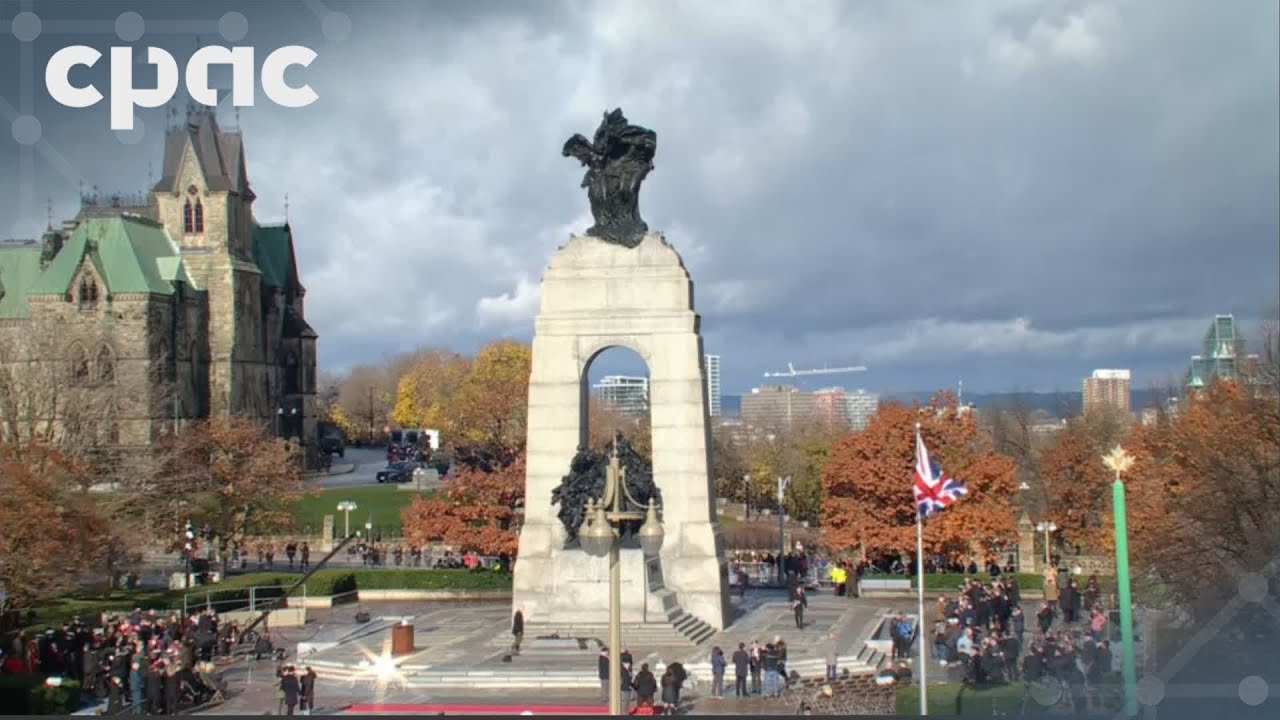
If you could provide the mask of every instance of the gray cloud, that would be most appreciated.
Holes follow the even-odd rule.
[[[695,277],[708,350],[723,354],[726,391],[741,391],[781,365],[869,364],[872,371],[850,383],[898,391],[950,385],[961,375],[975,389],[1075,387],[1096,366],[1133,367],[1141,383],[1180,369],[1215,312],[1235,312],[1248,322],[1277,291],[1277,88],[1275,4],[1156,1],[910,3],[630,1],[522,3],[327,3],[351,16],[350,34],[326,43],[320,19],[298,2],[207,4],[93,3],[94,17],[112,18],[132,5],[146,17],[217,19],[234,8],[250,20],[245,42],[264,49],[290,43],[310,44],[321,56],[305,73],[322,99],[303,111],[256,107],[241,114],[260,218],[280,217],[288,192],[311,316],[322,336],[323,363],[332,369],[426,342],[468,350],[497,335],[529,337],[541,272],[554,248],[589,223],[578,168],[556,152],[569,133],[592,131],[602,110],[616,106],[660,134],[656,164],[641,206],[651,226],[666,231]],[[45,99],[36,106],[48,140],[93,185],[142,188],[148,161],[157,163],[162,111],[141,111],[148,130],[139,145],[122,145],[106,127],[106,109],[57,110]],[[34,171],[38,205],[50,194],[64,215],[72,210],[75,182],[41,157]],[[0,215],[35,233],[44,222],[43,208],[21,208],[12,171],[0,178]],[[0,167],[13,167],[20,150],[7,135],[0,142]],[[0,77],[0,95],[17,102],[16,77]],[[38,41],[37,62],[64,39]],[[17,42],[7,35],[0,56],[14,59]],[[174,36],[161,43],[193,46],[191,38]],[[0,4],[0,19],[11,19],[13,2]]]

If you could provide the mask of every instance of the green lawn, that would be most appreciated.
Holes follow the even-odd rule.
[[[359,509],[352,512],[350,519],[352,532],[362,528],[372,515],[372,523],[379,528],[397,527],[401,525],[401,512],[419,493],[398,489],[394,484],[374,487],[324,489],[316,493],[309,493],[297,502],[294,517],[299,531],[319,534],[322,529],[325,515],[333,515],[337,534],[343,533],[344,514],[336,509],[337,503],[346,500],[354,501]],[[429,497],[433,491],[421,494]]]
[[[1024,687],[1019,683],[980,689],[966,688],[956,682],[938,685],[930,684],[928,696],[928,715],[933,716],[976,715],[1015,715],[1020,713]],[[896,698],[896,715],[919,715],[920,698],[918,685],[906,685],[899,688]]]

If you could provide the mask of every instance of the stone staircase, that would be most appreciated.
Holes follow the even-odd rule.
[[[678,607],[669,613],[665,622],[640,623],[623,623],[621,631],[624,646],[635,649],[695,647],[705,642],[716,634],[716,630],[704,621]],[[573,638],[582,639],[594,644],[597,649],[606,645],[609,637],[609,625],[600,623],[566,624],[553,625],[531,624],[526,626],[526,638]]]
[[[622,623],[623,646],[634,649],[683,648],[697,647],[716,635],[716,629],[701,619],[685,611],[679,604],[675,593],[655,583],[650,586],[650,596],[657,606],[648,614],[655,620],[643,623]],[[540,623],[528,623],[525,630],[526,638],[575,638],[594,642],[594,649],[606,646],[609,636],[608,624],[604,623],[544,624]]]

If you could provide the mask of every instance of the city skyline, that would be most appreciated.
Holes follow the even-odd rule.
[[[291,43],[316,48],[317,60],[299,74],[320,96],[310,108],[222,108],[222,121],[243,130],[263,222],[289,219],[299,238],[298,265],[308,283],[307,312],[321,337],[319,366],[328,373],[426,345],[469,353],[496,337],[529,340],[546,258],[590,222],[578,168],[558,154],[565,137],[596,125],[602,111],[617,107],[658,134],[658,152],[640,204],[645,219],[679,250],[694,280],[706,347],[726,358],[721,393],[742,394],[785,365],[867,364],[866,385],[881,395],[965,386],[967,391],[1070,390],[1094,367],[1130,367],[1135,388],[1181,380],[1209,317],[1230,312],[1250,339],[1277,290],[1277,127],[1275,5],[1101,0],[1080,5],[956,4],[929,10],[820,1],[798,15],[770,3],[664,5],[660,3],[494,3],[471,9],[453,3],[253,3],[231,12],[196,4],[107,2],[36,4],[49,33],[11,23],[21,3],[0,3],[0,52],[15,71],[0,77],[0,113],[12,131],[0,136],[0,182],[0,236],[38,238],[47,219],[74,216],[80,187],[110,192],[147,185],[157,172],[167,109],[139,109],[136,131],[111,133],[106,102],[82,111],[56,107],[41,85],[44,62],[66,44],[162,46],[183,63],[200,41],[272,49]],[[107,88],[105,62],[84,77]]]

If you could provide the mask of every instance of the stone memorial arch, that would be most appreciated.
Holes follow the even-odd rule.
[[[590,167],[585,181],[597,224],[582,236],[573,236],[553,257],[541,283],[541,307],[536,320],[529,391],[525,514],[515,569],[513,602],[533,628],[579,628],[604,625],[608,618],[608,559],[591,557],[571,541],[550,500],[579,448],[588,444],[588,374],[592,361],[607,348],[620,347],[634,351],[648,364],[653,479],[660,491],[665,540],[659,557],[647,561],[637,547],[622,549],[622,619],[625,624],[679,624],[687,636],[691,623],[720,630],[729,621],[726,566],[722,533],[716,518],[714,484],[709,471],[709,421],[699,317],[693,307],[693,283],[679,255],[660,233],[650,233],[634,208],[640,181],[648,170],[655,141],[653,132],[627,125],[619,110],[606,116],[593,146],[577,136],[565,146],[565,154],[579,156]]]

